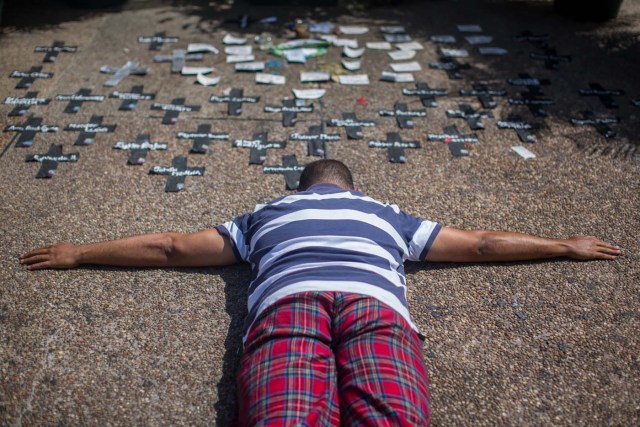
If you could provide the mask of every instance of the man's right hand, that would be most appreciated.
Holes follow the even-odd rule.
[[[33,250],[20,256],[20,263],[27,266],[28,270],[35,270],[47,268],[58,269],[76,268],[79,264],[78,246],[68,243],[58,243]]]
[[[622,253],[619,247],[605,242],[592,236],[575,236],[566,240],[566,242],[569,246],[569,252],[567,256],[574,259],[582,260],[599,259],[612,260],[617,258]]]
[[[453,262],[493,262],[531,260],[558,257],[566,257],[582,260],[591,260],[595,259],[612,260],[623,254],[620,248],[591,236],[575,236],[568,239],[548,239],[525,234],[484,230],[461,230],[449,227],[442,227],[426,257],[426,261]]]

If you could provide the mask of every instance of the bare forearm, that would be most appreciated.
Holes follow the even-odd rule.
[[[572,255],[572,250],[570,241],[562,239],[550,239],[517,233],[492,231],[480,231],[481,234],[477,250],[477,261],[507,261],[530,260],[567,256]]]
[[[172,245],[171,235],[167,233],[159,233],[155,234],[151,234],[127,237],[122,239],[91,244],[76,246],[76,257],[78,264],[97,264],[102,265],[147,267],[166,266],[169,264]]]
[[[518,233],[482,230],[461,230],[443,226],[427,255],[426,260],[430,261],[453,262],[479,262],[531,260],[565,256],[571,258],[584,260],[591,259],[614,259],[621,254],[620,248],[591,236],[576,236],[566,239],[551,239]]]
[[[73,268],[83,264],[94,264],[118,266],[145,267],[190,267],[221,266],[234,264],[236,259],[228,237],[221,236],[216,230],[210,229],[192,233],[162,233],[134,236],[116,240],[84,245],[75,245],[68,243],[59,243],[35,249],[20,256],[20,263],[26,265],[29,270],[36,270],[46,268]]]

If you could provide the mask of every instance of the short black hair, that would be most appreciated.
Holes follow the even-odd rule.
[[[354,189],[352,174],[346,165],[338,160],[328,159],[322,159],[307,164],[302,172],[299,182],[298,191],[305,191],[311,186],[318,183],[330,183],[338,185],[345,189]]]

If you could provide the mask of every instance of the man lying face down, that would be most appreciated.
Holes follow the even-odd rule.
[[[20,263],[32,270],[51,268],[72,268],[82,264],[151,267],[208,267],[250,262],[253,270],[248,292],[248,316],[243,335],[244,349],[237,378],[240,425],[255,425],[261,423],[317,425],[430,425],[430,414],[426,372],[421,352],[422,343],[407,306],[404,261],[472,262],[529,260],[557,257],[568,257],[581,260],[614,259],[621,254],[621,249],[593,237],[577,236],[566,239],[551,239],[516,233],[482,230],[460,230],[409,215],[396,206],[379,202],[355,190],[349,169],[337,160],[319,160],[306,166],[301,176],[299,192],[256,206],[255,210],[214,228],[193,233],[163,233],[142,235],[87,245],[60,243],[33,250],[20,257]]]

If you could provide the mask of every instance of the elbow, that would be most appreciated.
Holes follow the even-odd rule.
[[[159,235],[155,243],[155,248],[163,259],[164,262],[168,262],[175,254],[177,251],[176,238],[170,234],[166,233]]]
[[[493,253],[493,249],[495,245],[494,239],[492,239],[488,234],[482,234],[478,239],[475,245],[474,250],[474,255],[481,259],[486,257]]]

